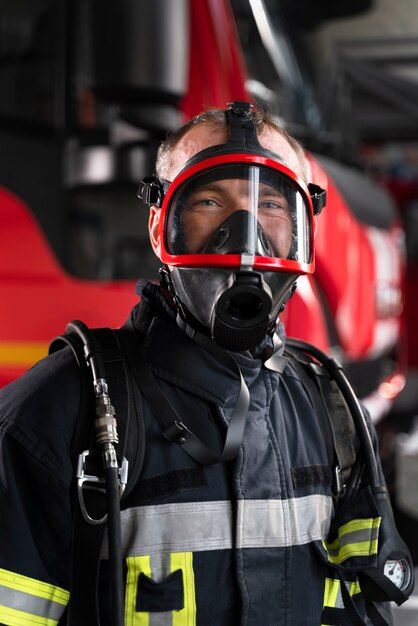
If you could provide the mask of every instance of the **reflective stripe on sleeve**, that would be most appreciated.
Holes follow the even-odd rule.
[[[68,602],[70,594],[66,590],[4,569],[0,569],[0,622],[9,626],[26,626],[30,625],[43,626],[55,626],[59,621]]]
[[[324,601],[324,607],[328,607],[339,608],[343,609],[344,605],[341,592],[341,584],[339,579],[326,578],[325,584]],[[360,586],[357,581],[349,583],[349,589],[350,597],[361,592]]]
[[[342,597],[340,580],[336,579],[326,578],[324,594],[324,604],[321,622],[321,626],[329,626],[332,624],[342,624],[347,622],[347,617]],[[357,580],[355,582],[347,583],[350,596],[351,596],[355,602],[355,596],[361,593],[360,585]]]
[[[338,536],[334,541],[330,542],[324,541],[323,544],[328,554],[328,560],[332,563],[339,564],[352,557],[360,557],[369,556],[377,554],[378,546],[378,537],[381,518],[377,518],[359,519],[351,521],[341,526],[338,530]]]
[[[306,544],[323,538],[328,533],[333,507],[331,496],[313,495],[304,497],[284,500],[242,500],[237,502],[237,525],[236,534],[233,528],[233,519],[231,503],[227,501],[221,501],[190,503],[178,503],[137,507],[122,512],[122,543],[125,556],[151,555],[166,552],[193,552],[237,548],[256,548],[281,547]],[[108,558],[106,543],[101,557]],[[237,541],[234,547],[234,535]]]

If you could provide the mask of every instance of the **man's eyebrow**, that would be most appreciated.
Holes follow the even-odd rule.
[[[195,193],[202,191],[225,191],[225,187],[215,182],[211,183],[209,183],[199,186],[192,192]]]
[[[207,183],[200,186],[195,189],[194,192],[205,191],[221,191],[223,192],[228,191],[228,187],[216,182]],[[284,197],[284,196],[280,191],[269,185],[261,184],[259,188],[259,195],[265,195],[272,194]],[[244,183],[247,181],[243,181],[243,186],[242,186],[245,190],[249,187]]]
[[[211,192],[215,192],[224,194],[228,192],[228,187],[215,181],[213,182],[204,184],[198,187],[191,193],[191,197],[195,194]],[[272,186],[265,183],[261,183],[259,187],[258,196],[259,198],[272,197],[279,198],[287,201],[285,195],[278,190]],[[243,183],[242,187],[244,191],[247,195],[251,195],[247,192],[248,190],[248,185],[244,184],[249,181],[242,181]],[[239,191],[242,193],[242,190]]]
[[[270,186],[262,185],[260,188],[259,192],[259,196],[265,196],[270,195],[278,196],[285,199],[285,195],[281,193],[278,189],[274,189],[276,188]]]

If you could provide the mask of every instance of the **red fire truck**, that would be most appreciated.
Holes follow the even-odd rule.
[[[276,93],[264,83],[266,68],[251,54],[286,40],[275,26],[263,2],[248,2],[251,14],[243,16],[229,0],[143,0],[116,2],[109,0],[20,0],[6,5],[0,23],[0,272],[0,385],[9,382],[46,353],[49,339],[64,331],[67,321],[78,318],[93,326],[122,324],[135,298],[134,277],[157,278],[157,266],[148,245],[146,209],[135,196],[139,178],[152,173],[156,147],[165,133],[207,106],[223,106],[231,99],[247,99],[269,105],[273,114],[277,114],[294,134],[298,135],[290,107],[279,109],[276,96],[298,87],[297,52],[286,64],[286,50],[276,48],[274,58],[281,58],[282,81]],[[384,414],[405,383],[399,346],[402,327],[403,234],[390,197],[356,168],[332,157],[326,148],[302,132],[298,134],[308,147],[312,181],[328,187],[328,206],[319,219],[315,277],[302,279],[284,315],[288,332],[339,354],[376,420]],[[259,29],[258,49],[242,42],[242,18],[246,17],[245,28]],[[266,19],[262,31],[260,17]]]

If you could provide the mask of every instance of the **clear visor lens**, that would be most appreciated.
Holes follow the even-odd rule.
[[[311,261],[311,234],[310,213],[305,197],[290,179],[274,169],[254,164],[233,164],[216,167],[198,174],[184,182],[174,194],[167,210],[165,229],[166,248],[171,255],[198,254],[247,254],[257,256],[290,259],[306,263]]]

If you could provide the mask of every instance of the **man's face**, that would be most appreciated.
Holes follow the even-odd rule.
[[[240,210],[242,217],[247,214],[247,233],[240,241],[243,248],[229,251],[237,253],[245,252],[255,254],[257,222],[263,230],[270,252],[269,256],[286,258],[289,254],[292,241],[292,221],[291,210],[286,199],[274,185],[259,180],[260,172],[258,167],[250,167],[247,178],[222,178],[218,180],[195,182],[194,187],[187,195],[185,201],[180,203],[181,207],[183,236],[185,249],[190,254],[204,253],[217,232],[216,240],[221,240],[230,218]]]
[[[201,253],[218,227],[236,211],[242,210],[251,211],[262,228],[269,241],[274,256],[286,258],[291,248],[292,236],[292,220],[287,202],[277,189],[261,181],[257,186],[250,185],[247,180],[226,178],[198,185],[188,198],[184,206],[183,223],[184,233],[188,253]],[[216,130],[205,126],[196,126],[183,137],[173,153],[167,170],[164,174],[168,180],[173,181],[189,159],[199,152],[210,146],[224,144],[228,138],[228,132]],[[260,144],[279,155],[293,171],[303,178],[302,165],[297,155],[282,135],[267,127],[259,137]],[[158,228],[160,209],[152,207],[150,219],[150,235],[155,252],[159,253]],[[256,187],[257,193],[253,195]]]

